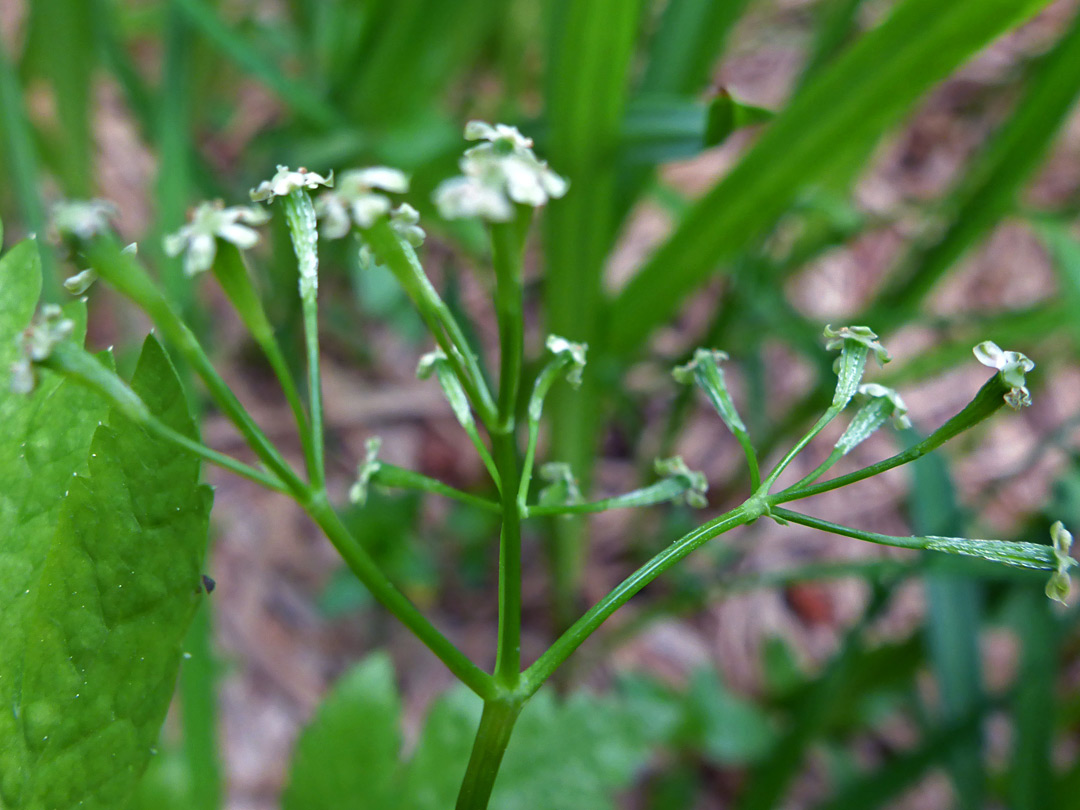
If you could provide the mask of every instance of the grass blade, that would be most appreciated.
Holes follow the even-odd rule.
[[[1079,13],[1059,43],[1036,64],[1028,78],[1027,90],[1007,123],[1001,127],[979,156],[945,206],[952,224],[940,240],[914,255],[881,293],[874,322],[882,327],[902,322],[948,271],[999,219],[1012,211],[1025,184],[1042,160],[1080,93],[1080,17]]]
[[[984,699],[979,651],[981,591],[975,579],[952,569],[951,561],[936,556],[927,561],[928,572],[925,579],[928,613],[925,629],[931,667],[938,685],[943,717],[947,723],[956,723],[971,715]],[[913,481],[909,504],[912,528],[916,533],[955,536],[963,533],[963,521],[956,503],[954,489],[945,461],[938,455],[928,455],[912,463]],[[953,745],[947,764],[958,796],[958,806],[967,810],[982,810],[985,791],[985,775],[983,770],[981,728],[975,725],[964,738]]]
[[[728,176],[695,205],[670,239],[658,250],[612,304],[610,347],[622,355],[633,351],[657,325],[670,318],[685,296],[760,235],[806,187],[826,177],[898,122],[926,90],[945,77],[975,51],[1046,4],[1044,0],[962,0],[944,5],[934,0],[904,0],[881,26],[864,36],[811,82],[774,121],[753,149]]]

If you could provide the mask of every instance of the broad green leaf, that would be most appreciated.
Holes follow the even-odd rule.
[[[67,483],[45,562],[23,596],[21,649],[4,636],[3,673],[17,684],[1,775],[5,806],[14,810],[62,810],[124,807],[150,758],[174,689],[185,633],[202,595],[201,576],[212,493],[199,483],[199,460],[151,437],[113,412],[108,421],[94,431],[85,472],[69,463]],[[161,422],[193,438],[197,435],[175,372],[159,343],[151,336],[145,344],[131,385]],[[77,411],[54,418],[77,420]]]
[[[289,782],[282,803],[284,810],[334,810],[347,807],[362,807],[372,810],[395,807],[395,778],[401,741],[398,723],[401,708],[395,684],[392,664],[384,653],[370,656],[344,676],[327,696],[311,724],[303,733],[297,745]]]
[[[1045,5],[1045,0],[961,0],[943,5],[935,0],[903,0],[885,22],[859,40],[820,74],[780,113],[746,157],[692,209],[669,240],[659,248],[613,303],[610,338],[612,349],[623,354],[634,351],[657,325],[670,318],[683,299],[716,269],[761,236],[802,190],[843,169],[851,151],[863,152],[864,146],[892,128],[925,92],[985,44]]]
[[[0,259],[0,426],[0,586],[0,706],[19,706],[23,655],[34,601],[31,593],[42,570],[73,473],[85,471],[92,436],[100,421],[106,417],[107,409],[92,393],[48,372],[40,372],[35,392],[27,397],[9,393],[8,369],[17,355],[16,336],[28,325],[34,313],[42,283],[38,250],[33,240],[20,243]],[[23,775],[24,752],[19,740],[19,720],[11,711],[2,711],[0,719],[0,791],[0,806],[12,801]]]

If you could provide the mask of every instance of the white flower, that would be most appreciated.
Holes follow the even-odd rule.
[[[460,163],[463,175],[443,182],[435,191],[434,200],[444,218],[480,217],[490,221],[505,222],[514,218],[514,202],[539,208],[550,199],[563,197],[568,187],[567,181],[552,170],[532,152],[532,140],[522,135],[516,128],[501,124],[490,125],[480,121],[470,121],[465,128],[465,137],[470,140],[481,140],[485,142],[467,150]]]
[[[217,240],[221,239],[234,245],[241,250],[250,249],[259,241],[259,234],[251,227],[263,224],[269,220],[269,213],[256,207],[244,206],[225,207],[221,201],[202,203],[192,212],[189,223],[173,234],[166,236],[164,240],[164,251],[172,258],[184,253],[184,271],[190,277],[212,268],[217,250]]]
[[[869,352],[873,352],[879,363],[883,364],[891,360],[890,354],[878,340],[878,336],[867,326],[844,326],[834,330],[828,324],[824,330],[824,336],[828,339],[826,343],[826,350],[842,349],[847,341],[865,346]]]
[[[898,429],[906,429],[911,427],[911,422],[907,414],[908,408],[898,393],[893,389],[874,383],[859,385],[858,393],[870,399],[885,399],[891,406],[891,418],[894,426]]]
[[[283,165],[278,165],[275,175],[269,181],[264,181],[249,193],[252,201],[265,201],[270,203],[277,197],[287,196],[298,189],[314,189],[320,186],[333,187],[334,183],[333,171],[328,177],[324,177],[303,167],[294,171]]]
[[[1031,404],[1030,392],[1026,387],[1025,375],[1036,367],[1034,362],[1021,353],[1013,351],[1004,351],[993,341],[984,341],[974,347],[973,352],[979,362],[986,366],[998,369],[1002,381],[1011,388],[1004,398],[1007,404],[1015,410]]]
[[[370,228],[378,218],[391,212],[391,200],[377,190],[394,193],[403,193],[408,190],[409,181],[406,175],[398,170],[386,167],[371,167],[345,172],[332,192],[324,192],[316,202],[316,212],[323,221],[323,235],[330,239],[342,238],[349,233],[354,223],[361,228]]]
[[[33,364],[48,358],[56,344],[70,337],[74,332],[75,325],[73,321],[64,317],[60,307],[52,303],[43,306],[39,315],[35,320],[17,339],[20,355],[10,368],[11,377],[10,386],[11,393],[26,394],[32,392],[35,382]]]
[[[504,147],[511,150],[518,149],[527,149],[533,147],[533,140],[525,136],[515,127],[503,124],[492,125],[480,120],[472,120],[467,123],[464,129],[464,138],[471,141],[484,140],[490,142],[498,147]]]
[[[89,240],[110,230],[110,223],[119,215],[115,204],[105,200],[94,199],[85,201],[64,201],[56,203],[52,209],[52,226],[61,239],[70,238],[83,241]]]

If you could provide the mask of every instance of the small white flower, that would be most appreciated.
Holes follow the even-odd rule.
[[[269,214],[262,209],[248,206],[225,207],[221,201],[202,203],[192,212],[189,223],[164,239],[164,251],[172,258],[184,253],[184,272],[190,277],[212,268],[216,255],[218,238],[230,243],[242,250],[250,249],[259,241],[259,234],[251,226],[261,225],[269,221]]]
[[[338,239],[347,235],[354,224],[362,228],[370,228],[378,218],[391,213],[392,203],[381,191],[393,193],[403,193],[408,190],[409,181],[406,175],[398,170],[387,167],[370,167],[364,169],[352,170],[343,174],[333,191],[324,192],[316,202],[316,211],[320,219],[324,219],[322,231],[325,238]]]
[[[893,389],[874,383],[859,385],[858,393],[868,398],[875,399],[886,399],[891,405],[891,418],[894,426],[898,429],[906,429],[911,427],[911,421],[907,415],[908,409],[900,395]]]
[[[1015,351],[1004,351],[993,341],[985,341],[973,347],[973,352],[979,362],[986,366],[998,369],[1002,381],[1011,388],[1004,398],[1007,404],[1015,410],[1031,404],[1030,392],[1026,387],[1025,374],[1035,368],[1035,363],[1023,354]]]
[[[302,189],[314,189],[320,186],[333,187],[334,183],[333,171],[327,178],[301,167],[294,171],[283,165],[278,165],[275,175],[269,181],[264,181],[249,193],[252,201],[265,201],[270,204],[277,197],[287,196],[293,192]]]
[[[514,202],[539,208],[549,200],[562,197],[568,189],[567,181],[552,170],[532,152],[532,140],[522,135],[516,128],[501,124],[490,125],[480,121],[470,121],[465,128],[465,137],[470,140],[481,140],[485,142],[467,150],[460,164],[463,175],[443,182],[435,191],[434,199],[443,217],[449,219],[476,216],[490,221],[505,222],[514,218]]]
[[[74,332],[75,325],[73,321],[64,317],[60,307],[52,303],[43,306],[38,316],[32,324],[17,337],[20,355],[10,368],[11,377],[10,388],[13,393],[26,394],[32,392],[35,382],[33,363],[42,361],[48,358],[57,344],[70,337]]]
[[[483,140],[490,142],[498,147],[504,147],[509,150],[526,149],[533,147],[533,140],[525,136],[515,127],[503,124],[492,125],[480,120],[472,120],[467,123],[464,129],[464,136],[466,140],[474,141]]]
[[[581,503],[583,499],[578,482],[569,464],[562,462],[548,462],[541,466],[539,472],[540,478],[549,483],[538,492],[538,500],[540,504],[555,506],[568,505]]]
[[[890,354],[878,340],[878,336],[867,326],[843,326],[835,330],[828,324],[824,330],[824,336],[828,339],[826,343],[826,350],[843,349],[845,343],[849,341],[865,346],[869,352],[873,352],[879,363],[884,364],[891,360]]]
[[[119,215],[115,204],[105,200],[93,199],[85,201],[64,201],[56,203],[52,209],[52,227],[61,239],[89,240],[96,236],[109,232],[112,222]]]
[[[454,219],[475,217],[494,222],[505,222],[513,219],[514,211],[512,204],[498,185],[488,185],[476,177],[458,176],[442,182],[437,188],[433,196],[434,201],[443,219]]]

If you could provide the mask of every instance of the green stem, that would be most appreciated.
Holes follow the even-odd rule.
[[[454,810],[487,810],[492,790],[507,746],[523,702],[515,699],[494,699],[485,702],[483,711],[466,771]]]
[[[450,486],[438,480],[407,469],[388,464],[380,461],[378,469],[372,476],[372,482],[385,487],[422,491],[445,496],[490,512],[501,514],[502,508],[500,504],[491,500],[465,492]]]
[[[314,470],[318,469],[318,460],[312,435],[298,388],[266,314],[260,298],[253,285],[240,251],[232,244],[218,240],[218,250],[213,269],[217,279],[255,341],[260,347],[280,384],[295,421],[305,457],[309,479],[314,476]]]
[[[778,507],[773,507],[771,512],[773,516],[816,529],[881,545],[904,548],[933,551],[972,557],[1021,568],[1046,571],[1061,570],[1061,563],[1051,546],[1037,543],[975,539],[934,536],[892,536],[852,528]]]
[[[486,385],[478,362],[456,320],[426,276],[412,248],[394,232],[385,216],[371,227],[362,231],[363,237],[374,252],[380,263],[388,267],[412,301],[439,346],[446,355],[481,420],[489,427],[497,423],[497,409]]]
[[[317,246],[318,236],[315,210],[309,194],[304,189],[298,189],[282,199],[299,270],[299,283],[303,320],[308,376],[308,389],[311,442],[311,468],[308,474],[316,490],[325,487],[325,450],[318,328],[318,257]]]
[[[794,485],[791,489],[796,489],[807,486],[815,481],[836,464],[844,455],[843,451],[839,448],[834,448],[830,454],[822,463]]]
[[[656,555],[626,579],[578,620],[531,666],[523,674],[522,691],[528,695],[534,694],[562,663],[608,618],[644,587],[706,542],[738,526],[751,522],[761,515],[760,511],[744,504],[683,536]]]
[[[520,678],[521,588],[521,516],[516,496],[518,488],[518,459],[513,433],[492,435],[496,461],[502,483],[501,493],[502,523],[500,534],[499,580],[499,618],[498,641],[495,670],[497,679],[504,686],[513,690]]]
[[[842,476],[812,486],[800,487],[796,485],[768,498],[771,505],[804,498],[841,487],[879,474],[922,457],[955,436],[987,418],[1004,405],[1004,397],[1009,389],[996,373],[979,391],[971,402],[961,411],[928,437],[904,451],[878,463]]]
[[[314,522],[318,525],[358,578],[378,601],[397,618],[446,665],[453,674],[481,698],[488,700],[494,697],[498,690],[494,679],[471,661],[429,621],[385,575],[343,523],[326,498],[325,493],[312,492],[301,504]]]
[[[674,479],[666,479],[649,486],[624,494],[601,500],[584,503],[547,505],[541,504],[529,506],[525,515],[529,518],[547,516],[592,513],[615,509],[650,506],[672,500],[686,493],[689,488],[685,482]]]
[[[507,429],[514,415],[520,382],[523,353],[523,297],[522,274],[523,231],[519,221],[507,223],[495,223],[491,225],[492,257],[496,280],[495,307],[500,343],[500,381],[498,405],[500,429]],[[527,227],[529,218],[519,215]]]
[[[794,459],[817,435],[822,429],[838,415],[841,409],[834,405],[829,408],[818,420],[807,434],[802,437],[799,441],[785,456],[765,480],[760,489],[766,493],[786,468]]]
[[[500,343],[500,375],[496,426],[489,426],[496,465],[499,473],[502,520],[500,537],[499,588],[499,624],[495,674],[500,684],[509,689],[515,688],[520,678],[521,654],[520,646],[521,624],[521,526],[522,510],[518,498],[521,476],[516,438],[516,410],[523,360],[523,305],[522,264],[525,234],[532,210],[526,212],[519,210],[516,221],[491,226],[493,261],[496,280],[495,307]]]

